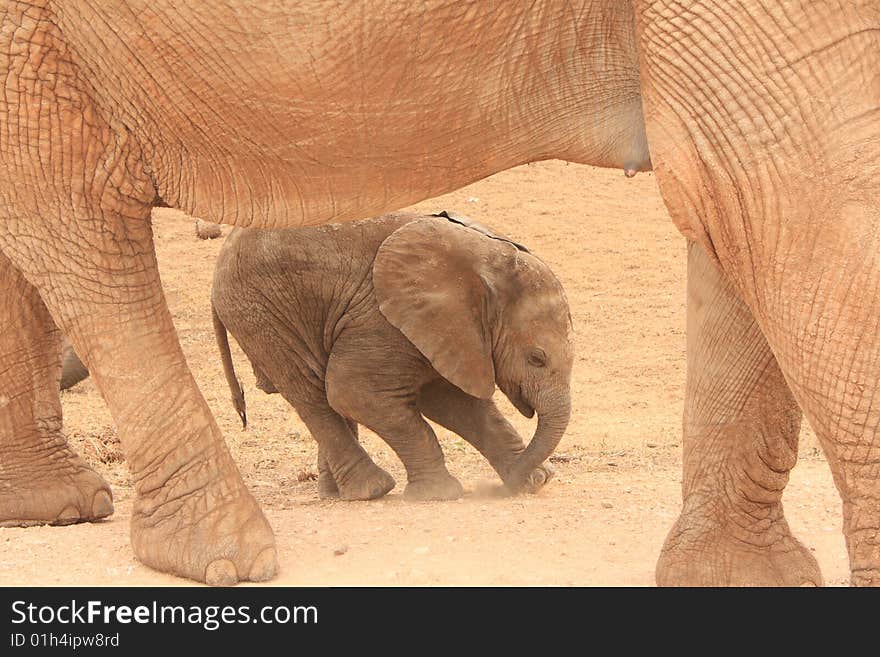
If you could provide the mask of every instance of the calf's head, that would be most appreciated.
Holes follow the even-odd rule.
[[[521,246],[480,226],[460,218],[428,217],[404,225],[387,238],[380,247],[373,268],[374,289],[382,315],[417,347],[443,377],[470,395],[488,400],[497,385],[524,416],[538,415],[537,427],[530,443],[503,480],[514,491],[526,484],[533,470],[552,454],[565,431],[570,415],[570,379],[573,356],[569,308],[561,285],[548,266]]]

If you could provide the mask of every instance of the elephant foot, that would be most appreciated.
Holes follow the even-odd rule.
[[[545,485],[555,476],[555,472],[549,464],[543,464],[531,472],[527,477],[524,483],[516,490],[511,492],[517,493],[522,492],[535,493]],[[512,490],[509,486],[507,490]]]
[[[532,471],[527,478],[523,490],[531,493],[535,493],[545,485],[555,476],[555,472],[549,464],[544,464]]]
[[[457,479],[448,473],[443,473],[431,478],[419,479],[408,483],[404,492],[404,497],[409,500],[419,501],[440,500],[453,500],[462,497],[464,492],[463,487]]]
[[[318,494],[320,499],[338,499],[340,496],[338,485],[332,475],[329,471],[320,471],[318,477],[317,482]]]
[[[784,519],[773,524],[766,531],[746,542],[720,527],[700,527],[681,518],[672,529],[663,547],[656,569],[656,578],[658,586],[823,586],[823,580],[817,561],[806,547],[793,537]]]
[[[354,468],[345,473],[345,477],[339,476],[334,480],[338,490],[338,497],[347,501],[360,501],[376,499],[385,495],[395,487],[396,482],[391,475],[367,458],[363,460]],[[321,494],[321,482],[319,478],[319,494]],[[329,486],[324,490],[329,490]]]
[[[275,576],[277,569],[277,558],[272,530],[255,500],[245,488],[237,472],[202,487],[191,481],[184,492],[168,484],[149,495],[139,496],[134,505],[131,530],[132,546],[138,559],[153,569],[217,586],[230,586],[242,581],[264,582]]]
[[[869,569],[853,570],[852,573],[850,583],[851,586],[866,587],[880,587],[880,569],[874,568]]]
[[[14,461],[3,463],[0,472],[0,527],[22,527],[38,525],[67,525],[79,522],[95,521],[110,516],[114,510],[111,489],[104,479],[91,468],[65,444],[48,458],[44,458],[37,469],[31,460],[18,466]]]

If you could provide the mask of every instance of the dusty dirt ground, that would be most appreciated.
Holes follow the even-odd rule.
[[[165,291],[187,359],[228,440],[246,481],[265,509],[276,534],[281,568],[276,585],[653,585],[655,562],[666,533],[679,512],[681,472],[680,417],[682,412],[685,357],[685,243],[669,220],[651,173],[628,180],[619,172],[549,161],[507,171],[454,193],[415,206],[426,211],[453,210],[490,225],[525,244],[551,265],[567,289],[576,333],[572,423],[553,461],[557,476],[538,494],[500,498],[498,480],[484,460],[463,440],[437,428],[451,469],[468,491],[463,501],[407,504],[400,496],[406,476],[389,447],[369,434],[364,443],[376,461],[395,476],[399,486],[383,500],[356,503],[319,501],[314,481],[316,446],[303,425],[280,396],[259,393],[244,357],[233,342],[233,353],[248,396],[249,429],[242,432],[225,384],[211,327],[209,296],[213,266],[222,240],[196,240],[193,219],[172,210],[155,211],[154,223]],[[90,380],[63,394],[66,430],[74,444],[114,486],[117,513],[106,523],[58,528],[0,529],[0,585],[182,585],[184,581],[154,572],[135,561],[127,540],[132,491],[115,443],[115,429],[104,403]],[[784,499],[792,531],[815,552],[828,584],[846,584],[848,572],[838,496],[814,437],[807,427],[802,438],[799,461]],[[530,436],[533,425],[503,400],[503,407],[522,434]]]

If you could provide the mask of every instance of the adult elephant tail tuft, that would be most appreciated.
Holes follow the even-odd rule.
[[[219,317],[212,302],[212,317],[216,341],[220,352],[225,376],[232,396],[231,398],[235,409],[242,421],[243,428],[247,429],[247,419],[245,397],[240,382],[236,377],[230,349],[226,327]]]

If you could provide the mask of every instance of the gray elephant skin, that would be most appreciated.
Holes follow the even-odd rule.
[[[113,511],[109,484],[83,463],[63,435],[57,368],[61,332],[72,339],[113,416],[135,487],[131,516],[132,554],[153,569],[215,584],[270,580],[279,566],[271,527],[243,480],[184,358],[162,289],[150,220],[151,209],[167,205],[208,221],[255,228],[281,228],[362,219],[436,197],[507,168],[552,158],[624,170],[628,174],[652,168],[671,219],[688,242],[688,373],[684,408],[682,508],[657,561],[658,584],[822,584],[816,557],[791,532],[781,500],[798,452],[798,430],[805,417],[814,428],[840,493],[852,584],[880,584],[880,258],[880,16],[876,0],[829,2],[754,0],[539,0],[535,3],[454,1],[333,3],[310,1],[180,3],[169,0],[21,0],[0,9],[0,65],[5,83],[0,110],[0,396],[0,525],[63,524],[101,519]],[[577,217],[560,218],[559,232],[586,237],[599,232]]]
[[[276,231],[235,229],[226,242],[217,261],[212,294],[215,333],[236,410],[247,425],[244,395],[234,371],[227,336],[229,330],[251,361],[259,389],[281,393],[293,406],[318,443],[319,490],[322,496],[358,500],[380,497],[396,485],[392,477],[372,461],[357,441],[358,424],[368,427],[384,439],[405,464],[408,481],[404,495],[411,499],[452,499],[462,496],[462,486],[446,469],[442,450],[425,416],[466,439],[486,457],[511,491],[540,488],[552,472],[542,464],[558,445],[569,419],[572,354],[570,315],[562,286],[547,265],[522,247],[478,224],[443,215],[395,214],[348,224]],[[525,417],[539,416],[535,433],[528,448],[491,399],[496,385]]]
[[[60,385],[61,390],[69,389],[89,376],[89,371],[78,356],[69,340],[65,337],[62,341],[62,367]]]

